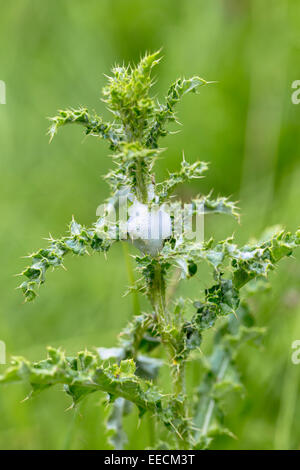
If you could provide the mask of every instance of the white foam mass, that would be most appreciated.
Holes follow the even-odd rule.
[[[172,233],[172,224],[170,215],[164,208],[163,206],[153,206],[151,209],[145,204],[135,201],[129,209],[129,217],[127,225],[128,233],[134,245],[142,251],[148,253],[153,256],[156,256],[163,247],[164,240],[170,237]]]

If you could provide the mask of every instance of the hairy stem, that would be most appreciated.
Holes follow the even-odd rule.
[[[158,263],[155,267],[153,280],[152,291],[152,301],[155,312],[159,323],[167,323],[167,313],[165,307],[165,282],[161,267]]]
[[[143,163],[144,163],[142,158],[137,158],[135,168],[136,179],[136,183],[137,199],[142,203],[146,204],[148,201],[148,195],[147,184],[145,180],[145,173],[143,170]]]
[[[178,412],[183,419],[184,425],[179,429],[177,429],[178,444],[180,449],[190,449],[190,433],[188,423],[188,414],[185,396],[185,366],[184,361],[178,364],[175,359],[176,345],[168,332],[170,327],[171,327],[169,315],[166,309],[165,292],[165,281],[160,264],[155,267],[154,280],[152,290],[152,302],[156,317],[158,328],[163,345],[167,351],[169,357],[171,368],[171,373],[173,384],[173,390],[174,394],[178,400]]]
[[[130,286],[131,287],[133,287],[135,282],[134,271],[132,265],[128,247],[128,243],[126,241],[122,243],[122,244],[125,261],[128,275]],[[133,304],[133,312],[135,316],[140,314],[140,304],[138,294],[137,292],[133,290],[132,294]]]

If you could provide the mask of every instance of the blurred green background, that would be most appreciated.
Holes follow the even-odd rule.
[[[44,358],[46,345],[63,346],[69,353],[96,346],[114,346],[117,334],[132,314],[132,299],[121,296],[129,283],[121,246],[114,246],[106,261],[102,255],[66,260],[67,272],[49,273],[47,286],[42,287],[35,303],[24,304],[20,292],[14,290],[19,280],[13,276],[26,265],[22,257],[46,243],[43,239],[50,233],[56,236],[64,233],[72,215],[83,224],[90,225],[95,219],[96,208],[108,194],[108,188],[101,178],[111,164],[107,147],[95,138],[85,138],[77,126],[64,129],[50,146],[46,134],[48,116],[54,115],[58,108],[82,105],[106,114],[100,99],[100,91],[111,66],[118,62],[137,61],[143,53],[163,47],[164,58],[156,72],[158,80],[154,90],[161,98],[170,83],[180,76],[199,75],[219,83],[201,89],[199,96],[187,96],[177,109],[183,125],[180,133],[168,137],[161,145],[168,147],[159,163],[159,176],[177,168],[183,151],[188,161],[199,159],[212,162],[207,178],[180,192],[185,197],[214,189],[215,194],[229,195],[238,200],[243,214],[240,227],[218,217],[208,222],[208,231],[219,238],[235,232],[238,241],[259,235],[265,226],[281,223],[292,231],[299,225],[300,178],[300,107],[291,103],[292,82],[300,78],[299,60],[300,46],[299,26],[300,2],[295,0],[232,0],[220,1],[188,0],[109,0],[66,0],[1,2],[0,33],[0,79],[5,81],[7,89],[7,105],[0,105],[1,249],[0,283],[1,287],[0,318],[0,339],[6,342],[8,359],[13,355],[23,355],[33,359]],[[246,392],[244,399],[237,398],[230,408],[226,423],[237,436],[237,441],[226,438],[215,441],[215,448],[260,449],[300,449],[300,405],[299,394],[300,368],[291,363],[291,343],[300,337],[300,254],[293,260],[284,261],[272,276],[273,290],[251,301],[258,325],[268,325],[268,330],[262,351],[244,347],[238,361]],[[77,415],[66,410],[71,403],[59,388],[53,389],[21,404],[28,390],[24,387],[16,385],[0,388],[0,449],[109,449],[103,423],[102,396],[93,396],[83,403]],[[137,449],[150,445],[146,422],[137,428],[136,415],[125,423],[130,437],[128,448]],[[196,296],[204,281],[183,285],[180,292]]]

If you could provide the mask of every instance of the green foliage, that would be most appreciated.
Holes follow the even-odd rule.
[[[95,114],[91,116],[86,108],[79,108],[78,110],[72,109],[60,110],[58,115],[56,117],[50,118],[52,124],[48,132],[51,141],[56,134],[59,127],[69,124],[76,123],[80,124],[84,126],[86,135],[92,135],[100,137],[109,141],[112,149],[116,147],[118,143],[118,138],[114,131],[113,127],[109,124],[103,122],[101,118]]]
[[[237,316],[229,315],[226,319],[215,332],[213,352],[210,356],[203,359],[203,364],[204,374],[202,378],[201,383],[195,392],[196,396],[194,410],[194,420],[196,428],[195,434],[196,448],[208,448],[215,436],[224,434],[231,437],[235,437],[224,425],[224,418],[226,411],[226,397],[234,392],[239,394],[243,393],[243,386],[240,379],[240,375],[236,365],[236,358],[240,347],[247,342],[257,347],[261,346],[261,341],[265,331],[263,328],[258,328],[254,326],[254,319],[248,309],[247,304],[241,304],[237,311]]]
[[[158,145],[158,139],[168,134],[166,127],[168,123],[176,121],[175,108],[176,105],[184,95],[190,92],[195,93],[198,88],[208,83],[210,83],[199,77],[195,76],[190,79],[179,79],[172,85],[168,91],[165,104],[161,105],[157,103],[154,120],[150,129],[146,143],[148,146],[156,148]]]
[[[109,442],[114,449],[122,450],[127,442],[127,438],[126,434],[123,429],[123,419],[131,410],[129,404],[131,403],[121,397],[117,397],[114,401],[111,406],[110,414],[107,419],[106,425],[109,435]]]
[[[101,359],[94,354],[86,351],[78,353],[77,357],[66,357],[63,351],[48,347],[48,359],[33,364],[22,358],[14,358],[11,366],[4,375],[0,377],[0,382],[5,384],[25,381],[32,387],[31,396],[57,384],[63,384],[67,394],[71,396],[74,406],[89,394],[99,391],[106,392],[112,404],[119,397],[134,403],[138,408],[141,417],[147,411],[156,416],[169,428],[179,426],[181,418],[175,413],[178,406],[178,398],[174,396],[166,396],[150,382],[139,378],[135,375],[136,366],[132,359],[121,361],[119,365],[115,364],[106,366]]]
[[[156,187],[159,197],[160,202],[163,202],[170,197],[172,193],[178,184],[182,184],[196,178],[202,178],[205,171],[207,171],[208,167],[206,163],[198,161],[192,164],[190,164],[183,159],[181,163],[181,168],[179,172],[169,174],[169,179],[162,183],[158,183]]]
[[[222,403],[226,393],[242,388],[235,362],[238,346],[247,341],[258,342],[263,330],[257,328],[245,304],[246,291],[242,288],[248,283],[263,282],[282,257],[289,257],[300,242],[300,230],[294,235],[280,230],[265,239],[239,248],[231,238],[219,242],[193,240],[185,233],[165,230],[168,235],[146,241],[142,235],[138,240],[130,239],[142,251],[134,257],[140,277],[130,290],[145,294],[149,301],[149,312],[135,316],[120,335],[118,347],[112,348],[98,348],[97,353],[81,352],[75,357],[68,357],[60,350],[50,349],[47,360],[34,363],[17,357],[11,366],[0,378],[1,383],[26,381],[32,386],[32,395],[57,384],[62,384],[75,405],[92,392],[106,392],[111,407],[107,422],[110,443],[120,449],[126,444],[126,438],[122,424],[124,416],[131,411],[130,402],[137,406],[141,417],[146,413],[165,426],[177,441],[174,445],[184,449],[208,447],[213,437],[219,433],[232,434],[223,424],[224,411]],[[113,152],[114,167],[105,177],[111,189],[108,207],[117,208],[119,195],[126,196],[131,206],[140,208],[147,224],[154,204],[158,205],[158,211],[172,227],[187,214],[181,203],[172,194],[177,185],[202,177],[208,166],[203,161],[190,164],[183,159],[179,171],[171,173],[165,181],[156,183],[154,165],[162,149],[158,148],[158,139],[168,134],[167,124],[176,121],[175,106],[185,94],[196,91],[200,86],[210,83],[198,77],[177,80],[169,89],[163,105],[150,95],[152,83],[151,71],[159,61],[159,53],[144,56],[137,66],[115,67],[103,91],[104,101],[114,117],[114,122],[106,123],[98,116],[89,114],[86,109],[59,111],[58,116],[54,117],[49,131],[51,139],[62,125],[76,123],[83,125],[87,134],[98,136],[108,141]],[[51,238],[49,247],[30,255],[31,265],[22,272],[26,279],[20,286],[27,301],[35,299],[37,287],[44,283],[47,269],[62,266],[65,254],[85,255],[89,250],[106,253],[113,243],[120,240],[121,220],[112,221],[107,218],[110,208],[89,230],[72,220],[68,235],[56,240]],[[173,269],[180,269],[181,278],[193,278],[202,262],[207,262],[214,276],[214,284],[192,300],[193,314],[188,318],[189,302],[180,298],[172,305],[166,301],[166,290]],[[185,387],[185,365],[199,349],[204,333],[213,326],[217,329],[211,356],[205,359],[203,379],[190,404]],[[225,214],[240,220],[236,204],[225,197],[214,198],[209,194],[192,199],[187,215]],[[168,394],[154,385],[166,354],[174,389]],[[171,210],[171,216],[164,211],[167,204]]]
[[[110,227],[100,218],[91,229],[87,229],[79,224],[73,219],[69,228],[69,235],[56,240],[51,237],[49,247],[45,249],[41,249],[37,252],[30,255],[32,264],[24,270],[21,274],[27,278],[20,286],[24,294],[26,301],[32,301],[36,296],[35,288],[38,287],[45,282],[46,271],[51,268],[63,266],[63,257],[69,253],[81,256],[87,254],[89,248],[98,252],[107,252],[113,242],[110,232]]]
[[[152,85],[151,70],[159,61],[158,57],[159,53],[157,53],[145,56],[136,67],[115,67],[112,71],[112,77],[108,77],[109,85],[103,89],[104,101],[121,126],[121,131],[124,135],[124,139],[129,142],[136,141],[141,141],[145,136],[149,127],[149,121],[155,112],[155,101],[149,96],[149,92]]]

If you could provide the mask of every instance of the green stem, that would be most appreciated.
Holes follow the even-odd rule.
[[[159,323],[166,323],[167,319],[167,315],[165,307],[165,283],[161,267],[159,264],[156,264],[154,270],[153,282],[152,289],[152,301]]]
[[[176,366],[176,369],[174,366],[174,391],[176,395],[184,394],[185,392],[185,365],[182,361],[180,364]]]
[[[190,448],[190,432],[188,424],[188,414],[185,397],[185,366],[184,362],[176,363],[175,359],[176,351],[176,345],[169,333],[169,327],[171,327],[169,315],[166,309],[165,292],[165,282],[161,267],[158,263],[155,267],[153,285],[151,291],[151,301],[155,312],[158,328],[161,338],[162,343],[166,349],[169,357],[171,368],[171,373],[173,381],[173,390],[178,402],[177,409],[179,414],[183,417],[184,425],[180,429],[176,429],[179,448],[186,450]]]
[[[137,199],[141,202],[145,204],[148,202],[148,194],[147,185],[145,180],[145,176],[143,168],[143,164],[144,162],[142,158],[137,158],[136,161],[135,169],[136,175],[136,183]]]
[[[130,287],[134,287],[135,279],[134,275],[134,271],[132,265],[127,242],[123,242],[122,244],[125,261],[128,275],[130,286]],[[133,305],[133,311],[134,315],[139,315],[140,313],[140,303],[139,301],[138,294],[134,289],[132,293]]]

